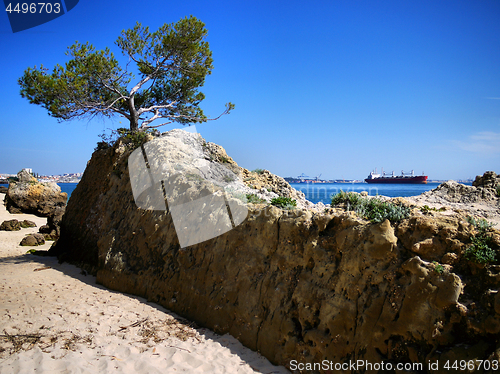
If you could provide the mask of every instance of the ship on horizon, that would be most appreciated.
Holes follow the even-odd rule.
[[[413,169],[410,173],[401,172],[401,175],[397,176],[395,175],[394,170],[391,175],[386,175],[382,168],[382,174],[378,174],[376,168],[374,172],[373,170],[365,180],[366,183],[392,183],[396,184],[400,183],[419,184],[427,184],[428,175],[427,177],[423,172],[421,176],[415,176]]]

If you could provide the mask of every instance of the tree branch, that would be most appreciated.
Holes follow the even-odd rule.
[[[159,109],[163,109],[172,108],[177,102],[178,101],[174,101],[170,103],[165,105],[154,105],[150,107],[146,108],[142,108],[137,111],[138,115],[140,115],[147,112],[156,111]]]

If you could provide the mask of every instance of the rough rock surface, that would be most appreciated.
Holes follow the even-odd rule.
[[[11,213],[28,213],[43,217],[47,217],[55,215],[62,211],[64,214],[64,209],[66,205],[67,194],[61,192],[60,187],[55,183],[41,183],[25,172],[23,171],[18,174],[18,182],[13,181],[9,184],[9,188],[5,198],[7,210]]]
[[[5,199],[6,208],[11,213],[26,213],[48,218],[48,232],[52,237],[57,238],[60,232],[59,225],[66,208],[67,198],[67,194],[62,192],[59,186],[55,183],[41,183],[25,171],[18,172],[18,181],[11,181]]]
[[[418,196],[410,197],[405,199],[408,203],[420,206],[427,205],[431,208],[445,208],[448,214],[462,213],[462,214],[479,216],[484,218],[500,227],[500,198],[497,191],[500,186],[500,177],[493,172],[489,171],[482,176],[477,176],[472,186],[465,185],[452,181],[448,181],[439,185],[439,186]]]
[[[23,246],[36,246],[45,244],[45,239],[43,235],[39,233],[35,233],[26,236],[21,240],[20,245]]]
[[[0,230],[9,231],[17,231],[21,230],[21,224],[18,220],[14,219],[12,220],[7,220],[3,222],[2,223],[0,226]]]
[[[500,264],[478,265],[464,259],[464,253],[476,228],[465,221],[465,215],[425,214],[415,208],[410,218],[392,225],[387,221],[376,224],[358,218],[354,213],[331,210],[298,209],[287,211],[265,204],[256,205],[248,204],[249,214],[246,220],[228,233],[181,250],[169,212],[137,208],[132,191],[127,163],[131,150],[119,143],[115,147],[94,153],[81,181],[73,192],[61,225],[61,237],[52,251],[62,260],[80,263],[97,273],[98,282],[112,289],[144,296],[197,323],[221,333],[230,333],[248,347],[259,351],[273,362],[289,366],[291,360],[313,363],[325,360],[340,363],[356,360],[397,363],[439,361],[457,359],[498,359],[500,355]],[[256,188],[281,188],[280,178],[266,175]],[[206,146],[209,161],[229,163],[221,159]],[[494,249],[498,252],[500,233],[491,229]],[[171,149],[171,158],[176,158],[176,149]],[[229,164],[238,172],[233,160]]]
[[[28,220],[24,220],[20,222],[21,227],[24,228],[36,227],[37,226],[35,222]]]

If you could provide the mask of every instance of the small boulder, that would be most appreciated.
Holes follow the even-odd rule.
[[[20,226],[23,228],[37,227],[35,226],[37,226],[35,222],[27,220],[24,220],[20,222]]]
[[[20,243],[21,246],[36,246],[45,244],[45,240],[43,235],[38,233],[34,233],[36,234],[31,234],[24,237]]]
[[[15,219],[11,220],[7,220],[3,222],[0,226],[0,230],[9,231],[18,231],[21,229],[21,225],[19,221]]]
[[[0,193],[2,193],[6,194],[8,190],[8,187],[4,186],[0,186]]]
[[[25,171],[21,171],[18,175],[18,182],[11,182],[5,199],[6,204],[6,208],[11,214],[22,213],[34,214],[41,217],[48,217],[59,214],[59,212],[64,213],[66,206],[67,198],[67,194],[62,192],[59,186],[55,183],[40,183]]]

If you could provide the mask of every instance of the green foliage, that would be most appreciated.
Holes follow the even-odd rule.
[[[278,207],[286,210],[290,210],[295,208],[297,204],[296,205],[296,200],[293,199],[288,197],[281,196],[276,198],[271,199],[271,204]]]
[[[116,44],[130,62],[123,68],[108,47],[98,51],[91,43],[81,44],[77,42],[68,48],[67,55],[71,58],[64,66],[56,65],[51,72],[43,66],[27,69],[18,81],[21,89],[21,96],[28,99],[30,103],[40,105],[48,111],[50,115],[62,121],[76,118],[101,116],[106,117],[117,115],[124,117],[130,122],[130,130],[142,130],[153,127],[151,123],[158,119],[167,119],[168,123],[177,122],[182,124],[204,122],[208,120],[199,105],[205,97],[199,90],[204,84],[206,76],[211,74],[213,67],[212,53],[206,40],[207,31],[203,22],[191,15],[172,24],[165,24],[154,32],[138,23],[133,29],[123,30]],[[225,111],[221,115],[229,113],[235,106],[227,102]],[[131,71],[139,71],[138,78]],[[135,63],[135,67],[128,66]]]
[[[465,258],[473,262],[485,264],[493,262],[496,260],[496,254],[494,250],[490,246],[491,241],[491,237],[487,236],[477,235],[470,238],[471,240],[471,244],[465,251]]]
[[[500,197],[500,185],[496,186],[496,196],[499,197]]]
[[[434,267],[434,271],[439,274],[442,274],[443,273],[445,269],[442,265],[435,261],[433,261]]]
[[[341,190],[340,192],[332,196],[331,207],[344,203],[348,205],[348,209],[349,211],[349,206],[357,206],[362,198],[359,194],[352,192],[345,192]]]
[[[348,211],[353,211],[360,216],[373,222],[382,222],[386,219],[392,222],[396,222],[408,218],[410,214],[410,208],[402,205],[397,205],[387,202],[382,201],[376,198],[366,198],[354,192],[344,192],[342,191],[337,194],[332,196],[331,206],[333,207],[342,204],[345,206]]]
[[[229,163],[229,159],[227,157],[223,156],[221,156],[220,159],[221,162],[224,163]]]
[[[477,220],[473,217],[467,217],[467,221],[477,229],[478,233],[470,238],[471,243],[465,251],[465,258],[471,261],[482,264],[487,264],[496,261],[496,252],[491,247],[493,239],[487,232],[495,225],[482,218]]]
[[[433,211],[446,211],[446,208],[444,207],[438,208],[440,209],[433,208],[435,207],[431,208],[427,205],[425,205],[420,208],[421,212],[426,213]]]
[[[246,197],[248,203],[257,204],[267,203],[266,202],[266,200],[261,198],[254,194],[247,194]]]
[[[470,216],[469,215],[466,219],[468,223],[469,223],[475,227],[479,232],[484,234],[485,232],[491,228],[496,225],[496,224],[488,222],[485,218],[477,219],[477,221],[474,217]]]
[[[229,183],[233,182],[235,180],[234,176],[228,175],[224,175],[223,180],[224,178],[224,182]]]
[[[103,141],[98,142],[96,148],[95,146],[94,151],[99,151],[104,150],[110,148],[110,144],[107,142],[103,140]]]
[[[262,174],[264,171],[264,169],[257,168],[257,169],[252,170],[253,173]]]
[[[147,141],[148,134],[152,135],[156,135],[156,129],[148,129],[144,131],[134,131],[124,128],[120,128],[116,130],[119,137],[126,143],[132,144],[134,148],[139,147]]]
[[[134,149],[139,147],[147,141],[148,135],[157,136],[157,129],[147,129],[144,131],[134,131],[124,128],[120,128],[116,130],[111,130],[111,135],[102,134],[99,136],[103,141],[98,142],[96,148],[93,150],[96,151],[107,149],[115,145],[119,138],[126,144],[130,145]]]

